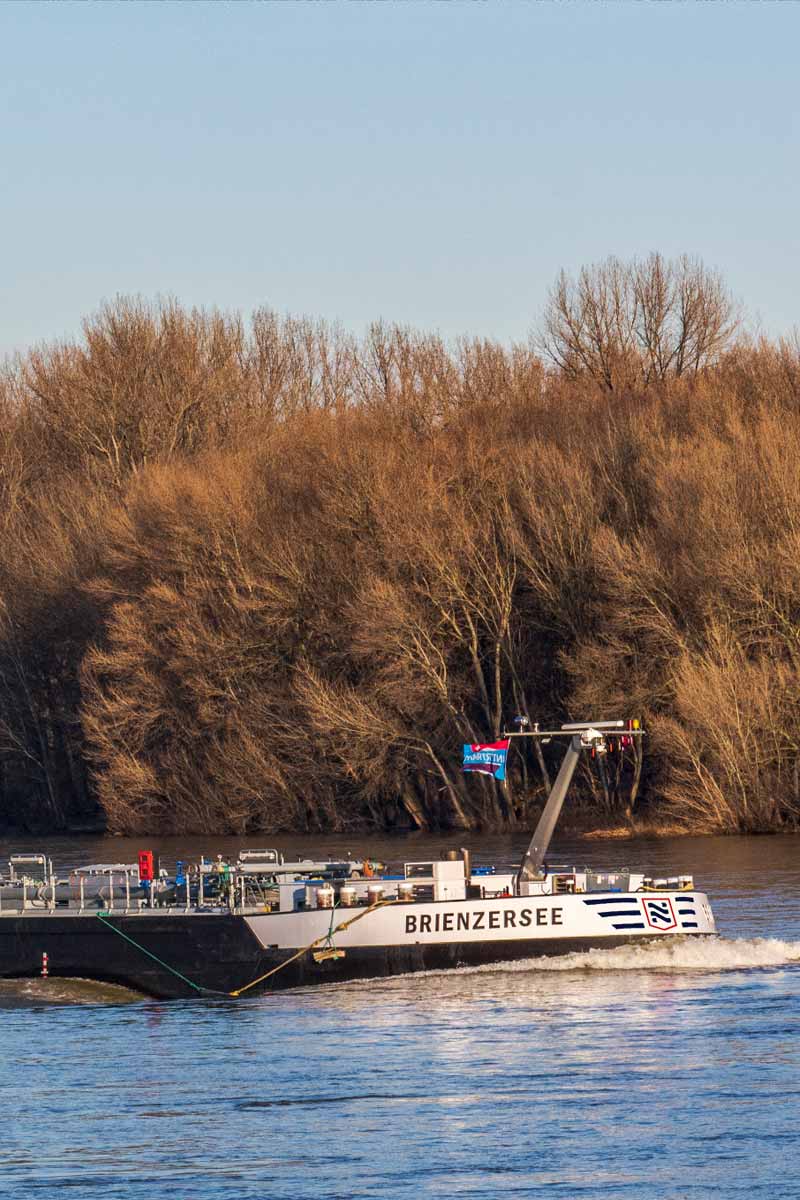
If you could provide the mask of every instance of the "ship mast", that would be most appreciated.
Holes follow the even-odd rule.
[[[518,731],[504,733],[504,737],[533,737],[544,744],[555,738],[567,738],[566,753],[528,847],[522,859],[516,883],[541,878],[545,858],[581,753],[584,749],[600,755],[607,754],[609,736],[618,735],[623,743],[626,738],[641,737],[643,733],[637,721],[610,721],[567,723],[557,730],[541,731],[536,724],[532,730],[523,728]],[[524,726],[527,722],[522,717],[517,723]]]

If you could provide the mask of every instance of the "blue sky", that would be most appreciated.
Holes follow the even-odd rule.
[[[259,305],[341,321],[357,333],[378,316],[457,336],[460,332],[523,339],[537,320],[553,276],[610,255],[690,252],[719,268],[760,329],[778,335],[799,324],[800,210],[800,3],[0,3],[0,228],[1,234],[0,353],[79,332],[81,318],[115,294],[173,295],[187,304],[249,311]]]

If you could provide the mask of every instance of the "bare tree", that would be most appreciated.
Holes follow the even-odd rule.
[[[561,272],[550,292],[543,319],[540,343],[547,357],[570,379],[586,376],[610,392],[694,373],[716,360],[728,344],[737,327],[736,307],[718,272],[685,255],[671,261],[654,252],[645,259],[624,263],[614,257],[580,270],[576,280]]]
[[[800,828],[800,350],[795,340],[732,340],[736,313],[719,277],[695,260],[651,257],[625,265],[615,259],[557,281],[549,313],[549,371],[530,345],[507,348],[478,339],[455,344],[402,326],[374,325],[361,342],[319,322],[258,313],[249,326],[236,317],[118,301],[88,321],[80,342],[39,348],[0,370],[0,794],[2,818],[45,828],[83,820],[98,802],[113,828],[145,832],[416,827],[512,828],[529,821],[556,759],[513,760],[510,789],[460,771],[460,742],[494,739],[516,712],[534,719],[641,714],[650,732],[645,763],[617,760],[601,779],[582,778],[583,801],[600,804],[605,818],[679,817],[696,828]],[[644,387],[649,387],[647,421],[639,420]]]

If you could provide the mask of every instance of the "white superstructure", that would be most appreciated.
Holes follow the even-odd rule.
[[[284,876],[276,889],[277,902],[261,914],[245,913],[248,924],[263,947],[280,951],[320,944],[330,950],[431,947],[472,949],[479,943],[505,956],[555,953],[577,946],[591,946],[677,935],[708,935],[717,932],[707,897],[694,889],[694,880],[686,874],[659,879],[626,870],[604,871],[568,866],[547,868],[544,859],[580,754],[585,750],[602,759],[611,743],[630,745],[643,734],[636,721],[572,723],[554,731],[526,730],[505,737],[533,737],[545,742],[564,737],[568,748],[546,805],[518,870],[472,868],[469,853],[451,854],[446,861],[405,862],[402,876],[358,872],[350,862],[347,878],[337,879],[331,871],[323,881]]]

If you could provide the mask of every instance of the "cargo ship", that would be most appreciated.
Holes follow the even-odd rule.
[[[641,736],[627,721],[569,724],[551,731],[535,729],[514,735],[566,740],[566,753],[531,841],[519,866],[477,866],[467,850],[453,850],[440,860],[410,861],[393,870],[368,858],[287,860],[274,849],[243,851],[232,865],[219,857],[179,866],[169,877],[147,850],[132,864],[94,864],[56,873],[45,854],[12,855],[0,886],[0,977],[21,978],[42,975],[91,979],[120,984],[156,998],[243,997],[274,989],[556,955],[663,938],[708,936],[717,933],[709,900],[686,874],[658,878],[646,872],[552,864],[546,854],[580,754],[604,755],[615,738]]]

